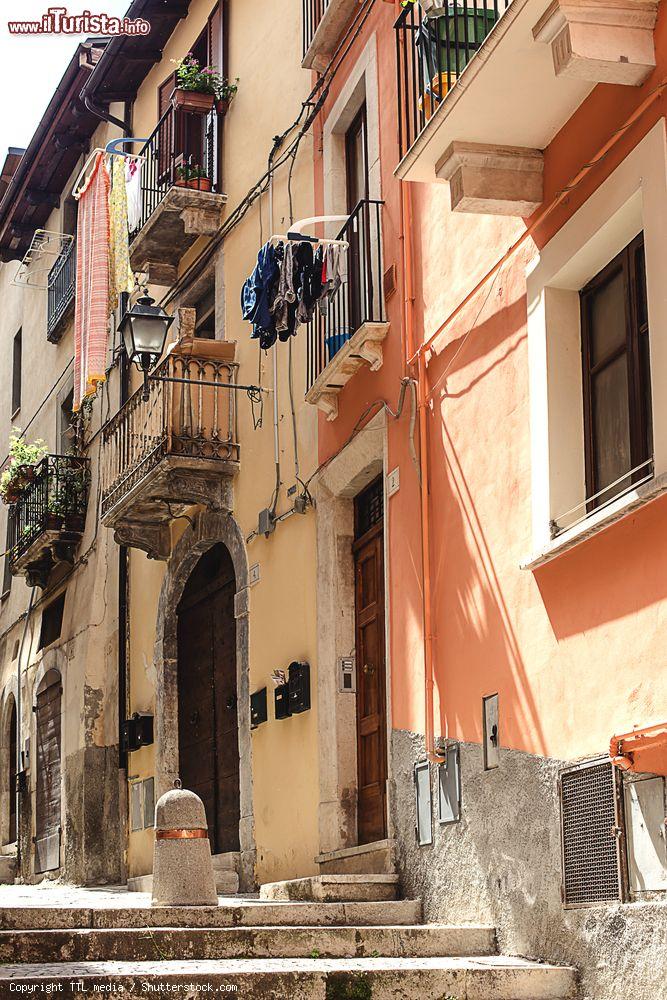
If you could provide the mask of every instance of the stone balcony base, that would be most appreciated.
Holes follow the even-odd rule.
[[[389,327],[388,322],[368,322],[363,324],[337,352],[318,377],[306,394],[306,401],[316,406],[324,412],[330,421],[335,420],[338,414],[338,396],[342,388],[362,365],[367,363],[373,371],[378,370],[383,364],[383,352],[382,343],[386,337]]]
[[[215,511],[229,511],[233,509],[233,491],[232,480],[239,468],[239,461],[199,458],[171,454],[164,457],[129,489],[102,517],[102,524],[113,529],[116,543],[143,550],[151,559],[164,560],[169,558],[171,547],[171,523],[175,518],[187,516],[187,509],[198,504]]]
[[[641,85],[656,66],[653,32],[657,16],[657,0],[592,0],[554,0],[534,27],[533,36],[535,40],[550,45],[556,76],[571,77],[593,82],[637,86]]]
[[[199,237],[216,235],[220,227],[227,196],[174,185],[167,193],[130,245],[130,261],[133,271],[147,273],[149,282],[164,285],[171,285],[176,282],[178,265],[183,256]]]
[[[30,587],[37,586],[44,589],[47,585],[51,572],[58,563],[73,564],[76,550],[80,543],[83,533],[82,531],[67,530],[62,528],[54,529],[46,528],[29,547],[11,562],[11,573],[16,576],[23,575]]]
[[[543,201],[543,157],[540,150],[501,146],[494,146],[455,141],[448,148],[436,166],[436,176],[440,179],[449,181],[452,211],[520,217],[525,218],[531,215]]]

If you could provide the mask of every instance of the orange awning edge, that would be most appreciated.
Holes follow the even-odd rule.
[[[610,756],[613,764],[620,769],[634,773],[649,773],[667,776],[667,722],[634,730],[630,733],[612,737],[610,744]]]

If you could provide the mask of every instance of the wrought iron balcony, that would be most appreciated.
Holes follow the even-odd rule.
[[[492,29],[510,4],[511,0],[455,0],[439,18],[425,18],[419,3],[411,3],[402,11],[395,24],[397,71],[398,118],[399,152],[402,159],[445,99]]]
[[[69,315],[74,302],[75,294],[76,264],[76,251],[74,242],[70,242],[62,252],[49,272],[48,282],[47,339],[53,343],[57,343],[61,338],[66,319]]]
[[[162,115],[155,129],[140,153],[145,158],[141,166],[141,213],[139,223],[131,234],[130,256],[133,270],[148,271],[151,278],[161,284],[172,284],[176,279],[176,270],[182,256],[200,235],[213,235],[220,226],[222,208],[226,199],[220,187],[222,118],[215,108],[209,112],[192,112],[170,105]]]
[[[382,366],[382,343],[388,331],[384,306],[382,255],[382,201],[363,200],[358,203],[336,238],[348,241],[347,264],[347,280],[342,283],[329,303],[324,316],[318,311],[308,328],[307,343],[306,400],[318,406],[332,421],[337,416],[338,408],[337,396],[341,389],[358,369],[366,362],[374,371]]]
[[[231,479],[239,468],[240,449],[237,440],[235,390],[229,388],[236,380],[238,365],[234,360],[234,343],[195,339],[188,344],[177,345],[156,369],[149,381],[147,401],[140,388],[103,428],[102,489],[101,523],[114,529],[117,542],[145,550],[151,558],[166,559],[170,549],[169,524],[193,505],[199,504],[218,510],[231,509]]]
[[[51,571],[58,562],[71,563],[84,530],[89,488],[88,460],[82,457],[49,455],[33,467],[25,467],[21,497],[9,507],[9,557],[11,570],[14,575],[25,575],[29,585],[46,586]]]

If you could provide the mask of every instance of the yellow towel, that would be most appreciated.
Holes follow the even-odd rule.
[[[110,216],[109,281],[109,306],[111,310],[116,309],[121,292],[131,292],[135,284],[129,260],[129,245],[126,184],[125,179],[125,158],[114,154],[111,158],[111,189],[109,201]]]

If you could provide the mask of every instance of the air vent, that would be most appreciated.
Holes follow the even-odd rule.
[[[598,760],[561,771],[559,783],[561,811],[563,877],[563,901],[566,906],[579,906],[624,899],[624,839],[619,774],[609,761]]]

